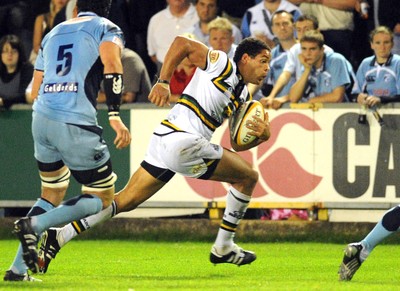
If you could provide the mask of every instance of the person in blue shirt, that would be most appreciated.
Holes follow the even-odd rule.
[[[266,79],[261,89],[263,96],[268,96],[270,93],[277,80],[283,71],[288,56],[288,52],[290,48],[297,43],[295,36],[295,27],[293,15],[284,10],[279,10],[274,13],[272,17],[272,29],[279,42],[271,51],[272,58],[271,56],[270,70]],[[282,105],[284,103],[289,101],[288,94],[291,87],[294,84],[295,80],[294,76],[291,76],[289,81],[273,100],[270,106],[274,109],[279,109]],[[264,97],[259,100],[266,107],[268,107],[267,102],[267,98]]]
[[[272,25],[272,16],[275,12],[280,10],[284,10],[293,15],[295,22],[302,14],[300,8],[296,5],[286,0],[263,0],[248,9],[243,16],[241,24],[241,30],[244,38],[251,36],[259,39],[265,42],[272,48],[276,45],[277,39],[273,32]]]
[[[361,62],[356,75],[357,81],[351,93],[356,95],[357,101],[360,105],[364,105],[370,108],[391,102],[400,102],[400,56],[391,53],[394,44],[393,40],[394,36],[393,32],[388,27],[380,26],[370,32],[370,42],[371,48],[374,52],[374,55],[366,58]]]
[[[116,133],[114,143],[119,150],[130,145],[131,137],[129,131],[119,117],[122,87],[122,77],[121,50],[123,46],[123,35],[121,29],[106,18],[112,0],[77,0],[77,7],[79,14],[74,18],[60,24],[49,32],[42,41],[35,67],[32,94],[36,99],[33,106],[32,132],[34,141],[34,155],[37,161],[42,187],[41,197],[33,206],[27,216],[16,221],[14,227],[14,231],[21,243],[14,261],[4,277],[4,281],[31,281],[35,279],[27,274],[27,267],[34,273],[39,271],[37,247],[38,235],[50,227],[65,223],[97,213],[111,204],[114,199],[116,175],[113,171],[108,148],[102,137],[102,128],[98,125],[96,115],[96,100],[100,85],[103,78],[108,108],[110,125]],[[82,194],[66,201],[58,207],[65,195],[71,174],[82,186]]]
[[[362,62],[357,72],[358,86],[354,86],[353,92],[358,95],[357,99],[358,103],[369,107],[373,107],[381,104],[400,101],[400,56],[390,52],[393,46],[393,33],[388,27],[380,26],[373,30],[370,34],[370,43],[375,55],[365,58]],[[397,232],[400,226],[400,206],[396,206],[386,212],[381,219],[370,232],[359,242],[352,243],[348,244],[345,250],[343,259],[339,269],[339,279],[345,281],[351,280],[354,275],[376,246],[387,237]]]
[[[302,66],[296,69],[296,82],[291,88],[289,94],[289,98],[292,103],[302,102],[313,103],[332,103],[343,102],[346,98],[346,89],[351,83],[348,67],[346,60],[342,55],[334,52],[328,53],[324,53],[324,37],[318,30],[311,30],[306,32],[300,40],[301,48],[301,53],[299,57]]]

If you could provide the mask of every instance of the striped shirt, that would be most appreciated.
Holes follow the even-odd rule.
[[[181,130],[198,135],[200,135],[210,140],[213,133],[223,122],[227,118],[245,101],[251,98],[246,86],[240,80],[241,76],[237,74],[236,64],[222,51],[210,50],[208,54],[206,67],[204,70],[197,68],[190,82],[183,92],[182,96],[177,103],[171,110],[167,118],[169,122]]]

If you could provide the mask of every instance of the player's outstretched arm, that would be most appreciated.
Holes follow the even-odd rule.
[[[148,97],[151,102],[160,107],[162,107],[169,104],[170,91],[169,88],[169,82],[176,67],[186,58],[197,67],[204,69],[207,61],[208,47],[202,43],[182,36],[177,36],[171,45],[165,57],[163,65],[161,69],[159,78],[157,82],[153,87]]]

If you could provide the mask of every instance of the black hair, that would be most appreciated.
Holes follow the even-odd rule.
[[[280,15],[284,13],[287,13],[289,16],[289,20],[290,18],[291,23],[294,23],[294,19],[293,15],[289,12],[285,10],[278,10],[274,12],[271,17],[271,22],[273,25],[273,20],[276,15]]]
[[[307,21],[307,20],[312,22],[313,24],[313,29],[317,29],[319,28],[319,24],[318,20],[315,16],[308,14],[303,14],[298,17],[296,21],[297,22]]]
[[[26,58],[23,47],[22,43],[19,37],[15,35],[10,34],[3,36],[0,40],[0,52],[2,52],[6,43],[9,43],[12,48],[17,50],[19,54],[17,65],[17,71],[19,71],[24,63],[26,62]],[[0,63],[0,75],[2,76],[7,73],[7,70],[5,65],[1,60]]]
[[[78,12],[91,12],[95,13],[99,16],[104,17],[108,17],[111,6],[111,4],[112,0],[78,0],[77,2]]]
[[[233,59],[235,63],[238,63],[241,59],[244,54],[248,54],[251,58],[255,58],[261,51],[267,49],[265,50],[271,51],[271,49],[266,43],[262,41],[252,37],[249,37],[242,40],[237,47],[235,51],[234,57]]]

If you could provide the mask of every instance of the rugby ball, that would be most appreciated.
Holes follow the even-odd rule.
[[[230,118],[229,123],[230,132],[232,140],[238,145],[241,146],[246,145],[254,141],[258,137],[247,134],[252,131],[246,125],[248,120],[254,121],[253,116],[256,116],[263,120],[265,117],[265,113],[263,105],[259,101],[255,100],[251,100],[243,103]]]

